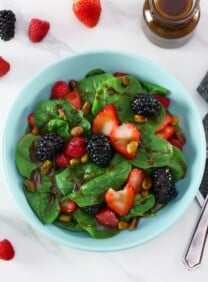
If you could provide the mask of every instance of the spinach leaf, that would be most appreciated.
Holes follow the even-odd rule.
[[[170,162],[172,158],[173,154],[173,147],[169,142],[164,139],[152,134],[148,135],[145,135],[145,137],[142,141],[135,158],[129,161],[132,165],[145,169],[147,169],[153,167],[158,167],[167,166]]]
[[[177,181],[185,177],[186,169],[186,161],[183,154],[181,150],[174,146],[173,147],[173,155],[168,165],[168,166],[170,169],[175,181]]]
[[[163,95],[167,95],[170,91],[166,88],[161,86],[148,81],[140,80],[139,80],[142,85],[146,90],[149,94],[157,93],[158,94]]]
[[[75,221],[67,222],[61,222],[57,220],[54,222],[54,226],[55,225],[66,230],[79,232],[80,231],[84,231],[82,227]]]
[[[57,217],[59,213],[60,209],[59,206],[59,202],[58,198],[55,198],[52,204],[50,201],[51,194],[47,192],[41,192],[40,188],[39,190],[38,190],[34,192],[30,192],[26,190],[25,189],[25,194],[28,201],[33,210],[43,223],[48,224],[52,223]]]
[[[70,198],[76,202],[80,207],[96,204],[101,203],[103,200],[105,192],[111,187],[115,189],[120,189],[126,180],[129,173],[131,169],[131,165],[126,161],[122,161],[116,166],[107,168],[105,174],[98,175],[98,176],[90,180],[82,185],[79,190],[70,194]]]
[[[82,210],[81,209],[77,209],[73,214],[73,215],[81,227],[91,235],[91,237],[98,239],[103,239],[112,237],[119,233],[119,230],[114,228],[110,228],[106,226],[99,224],[96,220],[95,216],[88,214]]]
[[[105,173],[105,168],[101,168],[94,164],[90,162],[80,165],[78,170],[77,167],[69,166],[67,168],[60,172],[55,175],[56,186],[57,186],[64,196],[65,195],[72,192],[73,192],[74,189],[78,189],[82,184],[99,175]]]
[[[142,91],[142,87],[138,80],[134,77],[130,76],[125,76],[128,82],[125,86],[121,77],[114,77],[110,78],[100,85],[97,89],[94,101],[92,107],[92,112],[95,116],[106,104],[112,103],[116,105],[117,110],[119,118],[122,122],[129,122],[133,120],[133,112],[131,108],[131,105],[134,95]]]
[[[88,134],[91,126],[89,121],[83,116],[83,112],[74,108],[71,104],[64,100],[45,100],[39,103],[36,107],[34,111],[35,122],[41,131],[41,132],[45,134],[55,130],[55,132],[59,133],[62,137],[68,139],[70,136],[70,129],[76,126],[81,126],[84,130],[84,134]],[[68,127],[67,124],[65,124],[68,123]]]
[[[39,140],[39,137],[34,135],[28,134],[21,139],[19,141],[16,147],[15,156],[15,158],[16,164],[20,174],[25,177],[29,179],[32,171],[36,169],[37,168],[37,164],[31,160],[30,153],[30,149],[32,145],[35,141]]]
[[[155,196],[152,194],[150,194],[145,197],[141,197],[141,195],[137,194],[136,193],[133,205],[128,214],[122,217],[124,220],[128,220],[132,218],[132,217],[139,216],[143,216],[154,207],[155,203]]]
[[[114,76],[110,73],[100,73],[102,74],[91,75],[86,77],[78,82],[78,87],[80,91],[82,96],[82,100],[85,102],[86,101],[90,102],[91,104],[93,103],[97,88],[98,88],[100,84],[104,83],[108,78],[112,77]]]

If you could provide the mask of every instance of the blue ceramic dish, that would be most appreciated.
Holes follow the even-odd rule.
[[[54,240],[72,247],[92,251],[115,251],[130,248],[144,243],[156,237],[165,231],[181,217],[193,200],[198,189],[201,181],[205,164],[205,138],[202,124],[200,116],[190,96],[184,88],[174,77],[161,67],[150,61],[134,54],[112,51],[93,51],[70,56],[60,60],[48,66],[42,70],[31,79],[22,90],[17,97],[9,112],[4,129],[2,149],[4,170],[7,183],[17,205],[26,219],[33,227]],[[187,143],[184,147],[184,152],[188,165],[187,176],[176,184],[179,192],[178,197],[173,200],[155,216],[141,220],[137,229],[133,231],[123,231],[119,234],[109,239],[94,239],[83,233],[69,232],[52,225],[44,225],[33,212],[28,204],[23,191],[22,183],[22,179],[17,170],[14,157],[15,147],[18,140],[24,134],[27,123],[27,117],[29,113],[33,111],[34,105],[41,100],[48,98],[52,84],[57,80],[81,79],[88,71],[97,68],[101,68],[107,71],[113,72],[117,71],[132,74],[141,78],[161,85],[171,90],[171,111],[179,116],[181,120],[181,124],[187,138]]]

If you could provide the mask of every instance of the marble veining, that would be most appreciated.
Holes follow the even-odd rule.
[[[14,100],[17,93],[32,76],[43,67],[57,59],[76,52],[94,49],[115,49],[133,52],[153,60],[163,66],[179,79],[189,92],[203,117],[208,110],[208,104],[196,93],[196,88],[208,68],[208,60],[207,51],[208,45],[207,28],[208,4],[207,0],[201,0],[201,19],[192,40],[181,48],[169,50],[160,48],[149,42],[143,33],[141,26],[143,0],[102,0],[102,13],[99,24],[94,29],[88,29],[79,23],[71,10],[72,0],[38,0],[34,1],[20,0],[0,0],[0,9],[11,9],[16,13],[17,19],[15,38],[8,42],[0,41],[0,56],[6,57],[11,64],[11,70],[8,75],[0,79],[0,138],[2,138],[2,131],[8,110]],[[199,206],[194,201],[187,211],[177,223],[166,232],[154,240],[141,246],[120,252],[108,253],[97,253],[78,250],[57,243],[35,230],[18,210],[6,184],[3,178],[3,170],[2,163],[0,163],[1,178],[0,183],[0,239],[7,238],[13,242],[16,252],[15,259],[9,262],[0,261],[0,281],[10,282],[17,280],[22,282],[69,281],[80,282],[84,281],[95,282],[117,281],[122,282],[151,282],[172,281],[186,282],[205,281],[208,274],[208,249],[205,250],[203,263],[200,268],[192,272],[187,271],[182,262],[182,257],[187,243],[199,214]],[[51,24],[50,33],[41,43],[34,44],[29,41],[27,34],[29,21],[32,17],[36,17],[48,20]]]

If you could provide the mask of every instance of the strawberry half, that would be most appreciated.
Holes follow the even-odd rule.
[[[108,208],[104,208],[102,209],[96,214],[96,218],[100,223],[109,227],[112,227],[113,228],[118,226],[119,221],[116,215],[113,211]]]
[[[7,74],[7,73],[10,69],[10,65],[8,61],[6,61],[1,55],[0,57],[0,77],[1,77]]]
[[[117,214],[121,216],[126,215],[129,211],[133,204],[134,200],[134,195],[135,195],[133,187],[127,184],[122,190],[116,191],[114,189],[110,188],[105,194],[105,200],[108,207]]]
[[[6,239],[5,239],[1,241],[0,242],[0,259],[5,260],[9,260],[13,259],[14,255],[15,257],[15,252],[13,247],[10,241]]]
[[[140,141],[140,133],[138,129],[134,124],[130,123],[123,123],[123,124],[113,129],[110,133],[109,137],[113,146],[117,152],[118,152],[126,158],[131,159],[135,157],[137,152]]]
[[[34,18],[30,20],[28,33],[29,37],[29,39],[34,43],[42,41],[44,37],[45,37],[48,32],[50,27],[50,23],[48,21],[44,21],[39,19]]]
[[[100,0],[74,0],[73,3],[72,9],[78,20],[86,26],[90,28],[95,27],[97,24],[99,20],[101,13],[101,5]]]
[[[119,125],[119,121],[117,113],[116,108],[113,104],[106,104],[108,105],[104,106],[102,110],[97,114],[92,123],[92,129],[93,133],[102,133],[108,136],[109,136],[112,130],[116,129]]]
[[[79,91],[75,90],[70,92],[69,91],[66,95],[65,94],[63,98],[75,107],[75,108],[80,109],[81,109],[82,104],[81,101],[81,96]]]
[[[140,193],[142,189],[142,183],[146,175],[146,173],[141,169],[137,168],[133,168],[130,172],[127,179],[127,184],[132,187],[133,187],[135,193]]]

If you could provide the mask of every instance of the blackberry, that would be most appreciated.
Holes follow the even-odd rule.
[[[81,208],[86,212],[86,213],[94,215],[97,214],[97,213],[100,209],[104,207],[104,203],[99,203],[101,204],[96,204],[89,206],[85,206]]]
[[[146,117],[154,116],[159,110],[161,105],[160,103],[153,95],[141,93],[139,93],[135,95],[132,103],[132,109],[136,115],[137,114],[142,115]]]
[[[178,193],[175,186],[175,181],[174,181],[171,173],[169,168],[167,168],[163,167],[165,168],[160,168],[154,169],[152,176],[153,186],[153,193],[155,194],[156,200],[159,204],[165,204],[169,202],[172,199],[176,197]]]
[[[39,161],[52,160],[54,156],[62,150],[64,144],[64,140],[58,135],[55,133],[49,133],[41,138],[36,148],[36,155]]]
[[[1,10],[0,13],[0,38],[5,41],[7,41],[13,38],[15,34],[15,27],[16,17],[14,13],[10,10]]]
[[[108,136],[107,136],[103,134],[94,134],[96,135],[92,135],[92,136],[87,143],[86,151],[87,151],[89,157],[93,162],[99,166],[105,166],[111,161],[113,154],[113,149],[112,147],[109,139]]]

